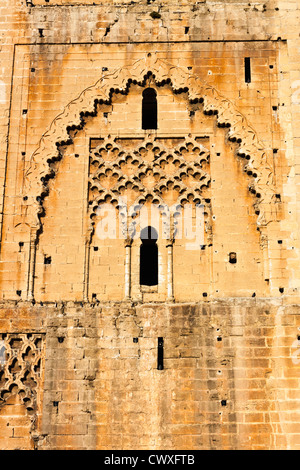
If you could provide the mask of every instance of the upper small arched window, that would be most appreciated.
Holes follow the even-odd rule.
[[[157,96],[156,91],[152,88],[148,88],[143,91],[142,110],[142,129],[146,130],[149,129],[157,129]]]

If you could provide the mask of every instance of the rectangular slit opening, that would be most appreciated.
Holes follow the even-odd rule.
[[[245,65],[245,82],[247,83],[251,83],[251,62],[250,57],[245,57],[245,61],[244,59]]]
[[[158,343],[157,360],[157,368],[158,370],[162,370],[164,369],[164,365],[163,361],[164,357],[164,350],[163,352],[164,342],[163,337],[158,337]]]

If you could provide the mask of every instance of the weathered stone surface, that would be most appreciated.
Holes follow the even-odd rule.
[[[2,0],[0,7],[0,197],[1,212],[0,317],[0,449],[299,449],[299,287],[299,125],[300,56],[299,1],[182,1],[33,0]],[[140,285],[141,229],[150,224],[158,230],[158,282],[151,286]],[[152,87],[157,97],[158,129],[142,129],[143,91]],[[180,214],[191,204],[193,226],[198,223],[196,205],[204,205],[203,236],[192,245],[194,233],[188,231]],[[104,237],[100,230],[104,204],[110,202],[117,217],[112,237]],[[164,369],[158,370],[158,338],[163,338]],[[155,222],[145,222],[143,211],[155,205]],[[245,77],[245,57],[250,59],[251,77]]]

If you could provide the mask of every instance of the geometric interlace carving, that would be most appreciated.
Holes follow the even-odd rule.
[[[171,206],[175,204],[181,205],[188,201],[200,204],[210,203],[209,189],[211,178],[209,172],[209,151],[198,140],[188,137],[173,146],[166,146],[163,141],[149,137],[128,149],[124,148],[120,139],[109,137],[101,141],[99,145],[90,151],[89,188],[89,196],[90,212],[92,213],[99,204],[108,201],[117,203],[120,196],[126,195],[129,205],[143,203],[149,198],[155,203]]]
[[[41,367],[44,343],[44,334],[12,334],[0,334],[0,407],[5,404],[6,400],[13,394],[18,393],[30,416],[36,414],[36,398],[41,376]]]

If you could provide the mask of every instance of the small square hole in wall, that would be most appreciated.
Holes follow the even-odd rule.
[[[99,249],[99,247],[98,246],[94,246],[93,249],[96,253]]]
[[[52,261],[52,260],[51,256],[46,256],[45,254],[44,259],[44,265],[50,265]]]
[[[229,263],[234,264],[238,263],[237,262],[237,254],[235,252],[231,252],[230,254],[229,252]]]

